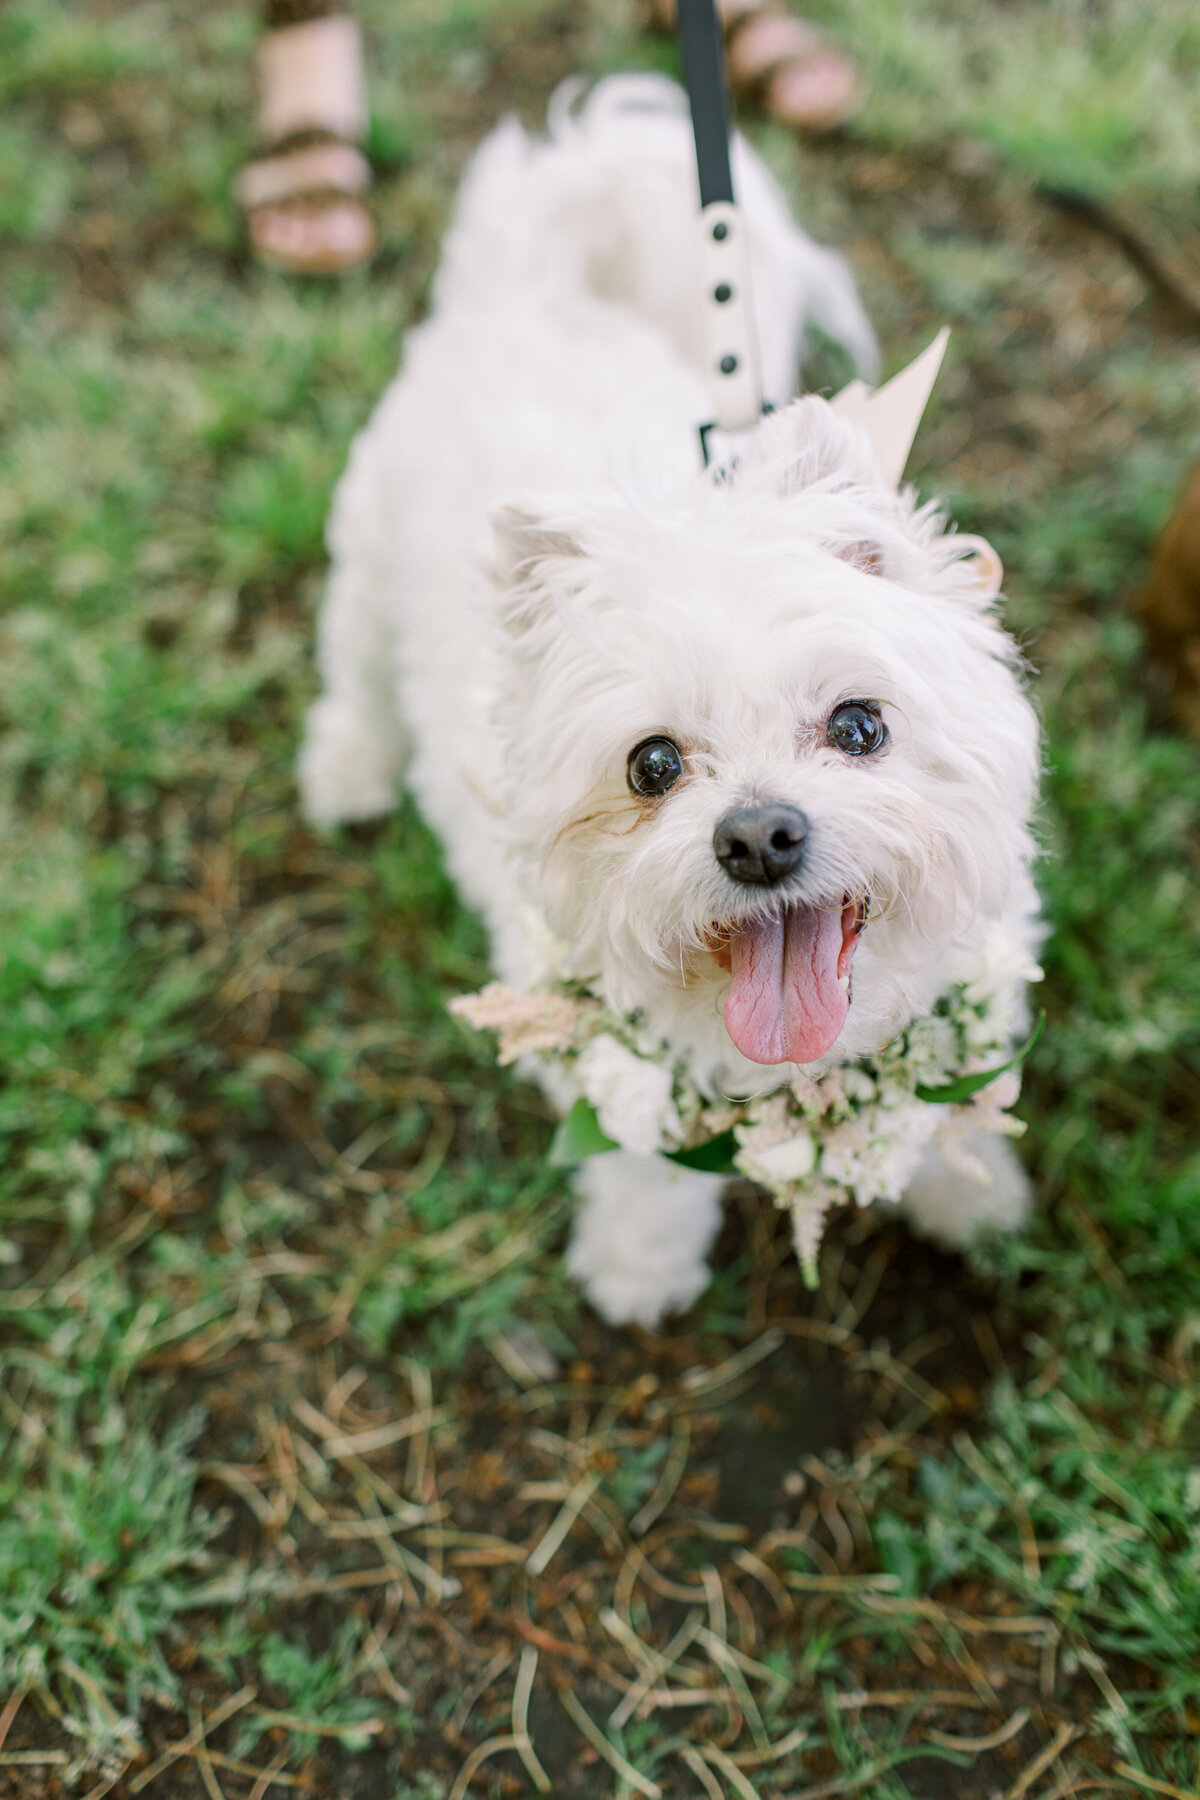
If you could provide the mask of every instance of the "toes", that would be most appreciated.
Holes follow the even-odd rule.
[[[300,205],[263,206],[250,215],[248,232],[255,251],[265,261],[300,273],[332,273],[359,266],[369,260],[376,247],[376,234],[368,212],[355,200],[332,196]]]

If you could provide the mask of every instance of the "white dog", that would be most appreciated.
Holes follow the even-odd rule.
[[[324,693],[311,711],[300,770],[305,810],[319,824],[366,817],[390,808],[403,770],[466,898],[486,918],[501,979],[525,990],[567,973],[662,1037],[707,1093],[758,1093],[867,1055],[935,1006],[999,922],[1033,942],[1029,820],[1037,771],[1037,732],[1011,643],[992,616],[974,564],[938,513],[888,485],[867,435],[814,396],[789,402],[806,330],[816,324],[870,368],[874,340],[842,262],[800,233],[761,162],[737,142],[734,175],[749,237],[764,388],[778,405],[719,472],[702,470],[696,428],[706,414],[691,136],[679,90],[653,76],[604,82],[581,107],[558,101],[545,142],[507,121],[482,146],[465,181],[427,322],[409,335],[404,368],[356,443],[331,521],[333,571],[319,632]],[[651,1322],[697,1297],[719,1215],[721,1178],[620,1149],[586,1164],[570,1265],[609,1319]],[[1025,1214],[1026,1179],[1004,1144],[985,1139],[975,1180],[926,1152],[904,1199],[929,1233],[958,1244],[984,1223],[1012,1226]]]

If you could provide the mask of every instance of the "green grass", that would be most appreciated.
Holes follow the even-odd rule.
[[[444,1012],[444,999],[485,979],[487,953],[410,805],[380,826],[319,839],[299,824],[291,771],[305,704],[329,489],[423,302],[458,169],[481,126],[512,102],[533,117],[566,69],[672,60],[607,7],[518,0],[369,7],[380,263],[332,288],[285,281],[244,264],[227,185],[247,147],[252,12],[155,5],[91,11],[38,2],[0,17],[0,237],[3,241],[0,528],[0,1697],[22,1699],[0,1751],[0,1794],[21,1793],[35,1752],[50,1792],[115,1789],[231,1695],[238,1705],[212,1740],[229,1800],[273,1766],[343,1796],[444,1794],[473,1747],[511,1731],[526,1697],[530,1743],[567,1796],[628,1792],[558,1698],[564,1675],[612,1745],[671,1796],[698,1792],[695,1756],[726,1791],[761,1793],[1002,1793],[1065,1730],[1030,1800],[1094,1779],[1200,1787],[1194,1671],[1200,1658],[1200,1041],[1200,771],[1195,744],[1173,732],[1129,608],[1155,533],[1199,441],[1195,343],[1171,334],[1122,263],[1031,203],[1031,182],[1067,178],[1114,197],[1183,204],[1199,167],[1196,20],[1181,4],[828,8],[871,72],[874,96],[849,141],[828,152],[761,134],[804,214],[849,245],[893,368],[948,315],[954,356],[919,465],[1001,549],[1047,727],[1045,1031],[1026,1077],[1027,1150],[1041,1205],[1032,1231],[981,1258],[971,1301],[994,1379],[975,1368],[958,1267],[852,1221],[832,1234],[816,1303],[801,1297],[762,1211],[744,1206],[708,1297],[667,1340],[643,1344],[599,1331],[560,1271],[569,1198],[544,1159],[551,1121]],[[721,1689],[723,1701],[605,1724],[650,1647],[663,1651],[690,1612],[636,1575],[635,1543],[664,1581],[690,1587],[699,1627],[662,1679]],[[511,1750],[482,1762],[473,1792],[534,1791],[527,1765]],[[565,1501],[582,1495],[580,1519],[540,1577],[524,1565]],[[957,1711],[854,1698],[932,1687],[964,1695]],[[1032,1719],[997,1750],[963,1749],[1025,1707]],[[147,1792],[203,1792],[193,1756]],[[562,1372],[542,1384],[520,1359],[551,1354]],[[993,146],[987,174],[960,150],[964,138]],[[833,1381],[832,1424],[810,1396]],[[748,1373],[723,1362],[757,1343]]]
[[[1048,182],[1082,186],[1103,195],[1177,195],[1194,185],[1200,170],[1192,91],[1200,68],[1200,21],[1184,0],[1146,9],[1133,0],[1101,0],[1093,6],[1070,0],[977,0],[917,8],[893,6],[886,0],[851,0],[828,6],[821,1],[811,13],[839,32],[861,58],[874,91],[864,130],[881,141],[937,143],[958,132],[990,146],[998,155]]]

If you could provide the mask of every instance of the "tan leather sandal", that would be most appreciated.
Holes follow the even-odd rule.
[[[812,24],[787,10],[778,0],[717,0],[717,10],[726,34],[730,82],[736,92],[758,101],[771,116],[801,131],[817,133],[834,129],[859,109],[865,97],[865,82],[853,61]],[[650,0],[653,19],[663,29],[675,28],[675,0]]]
[[[375,227],[362,197],[370,187],[371,170],[359,146],[366,130],[366,97],[361,35],[356,19],[337,14],[270,29],[261,41],[257,55],[260,141],[269,148],[241,171],[234,185],[234,197],[245,212],[251,245],[262,261],[295,273],[316,274],[338,273],[367,263],[377,247]]]

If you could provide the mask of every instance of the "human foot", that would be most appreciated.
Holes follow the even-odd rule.
[[[376,230],[361,198],[370,186],[370,168],[358,146],[366,125],[365,86],[360,32],[356,20],[339,14],[273,28],[263,38],[257,57],[260,99],[258,132],[267,152],[241,170],[233,192],[246,214],[250,243],[262,261],[297,273],[326,274],[357,267],[369,260],[376,247]]]
[[[842,124],[861,105],[865,90],[861,75],[850,57],[827,39],[817,27],[791,13],[776,0],[717,0],[717,10],[727,38],[730,80],[736,91],[759,100],[769,115],[804,132],[821,133]],[[674,28],[676,0],[652,0],[653,17],[662,28]]]

